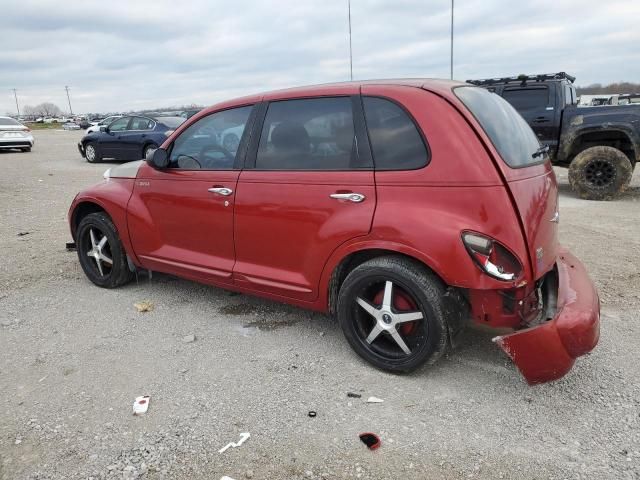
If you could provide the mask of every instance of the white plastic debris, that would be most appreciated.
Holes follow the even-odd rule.
[[[383,403],[384,401],[385,400],[375,397],[372,396],[367,399],[367,403]]]
[[[150,400],[150,396],[146,395],[147,396],[140,396],[135,399],[133,406],[133,415],[141,415],[147,412]]]
[[[240,440],[237,442],[232,442],[228,444],[219,450],[220,454],[224,453],[227,449],[233,447],[233,448],[241,446],[249,437],[250,439],[250,433],[248,432],[243,432],[245,433],[240,433]]]
[[[230,477],[225,475],[226,476],[221,477],[221,479],[219,480],[234,480],[234,479]]]

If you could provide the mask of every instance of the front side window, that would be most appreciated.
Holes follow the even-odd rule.
[[[123,131],[127,130],[127,126],[129,122],[129,118],[128,117],[124,117],[117,120],[111,123],[108,127],[111,132]]]
[[[240,142],[243,136],[253,106],[246,106],[222,111],[204,117],[186,129],[175,141],[171,149],[169,167],[192,170],[202,169],[207,170],[228,170],[233,168],[239,150]]]
[[[129,130],[147,130],[153,128],[154,122],[150,119],[142,117],[133,117]]]
[[[357,152],[351,99],[347,97],[320,98],[278,101],[270,103],[263,125],[256,160],[256,168],[266,170],[345,170],[356,168]]]
[[[505,89],[503,93],[503,98],[509,102],[515,109],[520,111],[547,107],[549,98],[548,89],[545,85],[544,87],[524,88],[513,88]]]
[[[410,170],[424,167],[428,162],[428,154],[426,146],[412,119],[401,107],[389,100],[373,97],[363,97],[364,111],[376,170]]]
[[[533,156],[540,148],[540,144],[532,129],[519,113],[507,102],[501,97],[482,88],[480,87],[457,87],[453,91],[478,121],[505,162],[511,167],[516,168],[530,166],[544,161],[545,157],[537,155]]]

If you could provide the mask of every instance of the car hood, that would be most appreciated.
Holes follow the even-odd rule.
[[[138,160],[136,161],[128,162],[111,168],[105,173],[105,177],[114,178],[123,178],[136,179],[139,168],[145,163],[145,160]]]

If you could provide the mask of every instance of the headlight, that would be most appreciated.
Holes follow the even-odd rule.
[[[467,232],[463,232],[462,237],[463,242],[467,250],[474,262],[485,273],[494,278],[504,281],[513,281],[521,275],[522,271],[522,265],[515,255],[511,253],[508,249],[497,241],[489,237],[477,233]]]

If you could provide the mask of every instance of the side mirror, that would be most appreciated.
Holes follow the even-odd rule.
[[[100,126],[99,128],[100,132],[103,132],[108,133],[108,127],[106,126]]]
[[[148,164],[154,168],[161,170],[167,168],[169,161],[168,154],[166,150],[159,148],[155,150],[148,154],[146,160]]]

